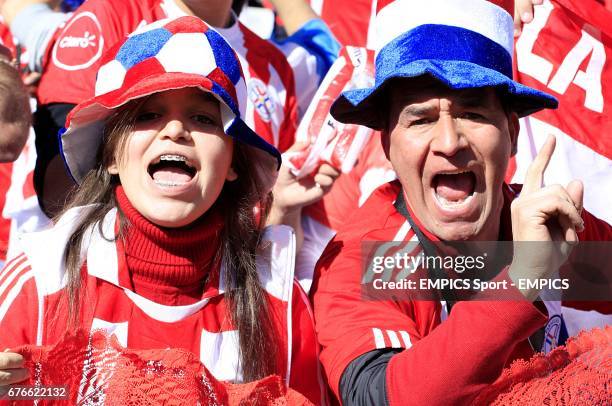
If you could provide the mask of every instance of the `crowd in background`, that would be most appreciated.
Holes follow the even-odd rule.
[[[261,139],[283,155],[283,164],[272,190],[273,204],[255,202],[266,225],[289,225],[295,232],[295,275],[306,298],[282,297],[283,304],[293,302],[305,314],[311,311],[307,296],[313,282],[316,263],[337,231],[349,226],[344,223],[380,187],[398,178],[385,150],[381,129],[339,124],[329,114],[330,105],[342,90],[373,86],[376,40],[372,22],[377,14],[377,0],[295,0],[53,0],[0,0],[2,15],[0,33],[0,262],[10,264],[21,250],[19,235],[47,229],[65,213],[66,203],[77,195],[79,181],[63,157],[61,137],[71,120],[77,120],[73,109],[89,98],[118,90],[122,83],[139,80],[141,73],[119,68],[106,55],[113,45],[124,42],[129,34],[154,22],[189,15],[198,17],[217,30],[235,51],[244,75],[245,106],[240,106],[242,119]],[[569,135],[567,142],[557,136],[563,151],[575,151],[582,158],[594,155],[585,183],[612,185],[610,141],[581,137],[580,129],[545,113],[521,119],[519,150],[505,175],[507,182],[522,183],[529,165],[545,141],[543,133],[549,124]],[[514,68],[514,75],[530,86],[564,96],[570,84],[588,83],[572,78],[561,92],[554,79],[537,82],[521,62],[527,60],[526,54],[547,48],[535,39],[547,22],[544,15],[559,4],[545,0],[519,0],[514,9],[514,36],[524,43],[516,45],[519,62]],[[329,395],[320,386],[322,380],[339,385],[340,378],[318,372],[303,379],[307,383],[286,382],[316,404],[327,402]],[[337,141],[324,153],[318,152],[316,165],[306,174],[296,175],[314,153],[319,135],[329,131],[345,134],[346,146]],[[586,191],[585,208],[609,223],[612,217],[605,190]],[[308,347],[315,336],[314,326],[303,327],[304,341],[297,344],[295,334],[286,339],[308,354],[293,366],[316,369],[310,363],[320,350]],[[0,321],[7,310],[2,305],[18,279],[0,271]],[[411,348],[402,331],[380,330],[380,340],[391,339],[393,348]],[[563,181],[576,166],[565,156],[551,162],[556,172]],[[602,129],[609,124],[605,83],[601,110],[585,101],[583,105],[601,116]],[[612,311],[607,301],[594,306],[601,316],[592,326],[609,324]],[[612,0],[587,0],[602,13],[612,13]],[[611,48],[609,24],[593,37]],[[591,72],[588,51],[573,73]],[[273,371],[259,364],[245,371],[246,376],[259,378],[258,371]],[[188,306],[194,303],[178,294],[172,305]],[[570,337],[584,327],[567,321]],[[214,373],[220,380],[228,377],[217,362]],[[345,392],[334,387],[335,395],[346,402]],[[253,352],[277,350],[273,347],[253,348]],[[524,50],[531,34],[534,38],[530,49]],[[121,199],[131,199],[118,195],[118,207],[125,209]],[[570,321],[583,316],[568,312]],[[283,240],[282,233],[265,238]],[[196,51],[188,57],[197,62]]]

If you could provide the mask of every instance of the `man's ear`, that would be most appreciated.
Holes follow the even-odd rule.
[[[390,134],[389,127],[386,123],[383,128],[380,130],[381,134],[381,144],[383,148],[384,153],[388,161],[389,159],[390,161],[390,153],[389,155],[390,147]]]
[[[517,152],[518,137],[520,130],[520,124],[518,116],[515,112],[511,112],[508,118],[508,126],[510,135],[511,143],[511,156],[515,156]]]
[[[239,177],[233,168],[234,167],[230,167],[227,174],[226,179],[228,181],[234,181]]]

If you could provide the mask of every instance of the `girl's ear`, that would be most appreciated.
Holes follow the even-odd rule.
[[[230,167],[227,174],[226,179],[228,181],[235,181],[238,177],[237,173],[234,171],[233,167]]]
[[[119,174],[118,167],[115,161],[113,161],[113,163],[108,166],[107,169],[108,173],[112,175],[117,175]]]

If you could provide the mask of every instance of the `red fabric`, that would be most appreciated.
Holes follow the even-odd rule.
[[[31,370],[31,376],[23,385],[67,386],[70,404],[85,405],[103,398],[105,404],[114,405],[223,405],[255,404],[262,405],[312,405],[308,400],[296,392],[285,387],[279,376],[272,376],[247,384],[230,384],[216,380],[194,354],[184,350],[166,349],[133,351],[122,347],[115,337],[98,330],[91,335],[87,332],[80,331],[73,335],[67,335],[55,345],[46,347],[24,346],[11,350],[24,355],[26,367]],[[38,403],[44,405],[65,404],[63,400],[49,400]],[[12,401],[13,405],[28,404],[32,401]]]
[[[391,164],[386,158],[382,149],[380,132],[374,132],[357,158],[357,162],[353,170],[347,174],[341,174],[334,184],[333,188],[320,200],[304,209],[304,213],[333,230],[338,230],[347,218],[365,202],[370,194],[380,186],[395,177]]]
[[[609,101],[612,94],[612,65],[603,61],[612,54],[612,12],[593,1],[588,6],[569,0],[554,0],[549,4],[552,9],[545,20],[541,22],[535,36],[523,34],[522,48],[517,45],[517,58],[519,65],[515,64],[515,76],[520,83],[549,93],[559,99],[559,109],[544,109],[534,114],[533,117],[559,129],[590,149],[607,158],[612,160],[612,137],[598,136],[612,132],[612,105]],[[573,79],[561,94],[550,87],[558,72],[570,69],[565,75],[571,74]],[[600,94],[603,101],[599,107],[597,103],[587,103],[586,99],[589,94],[592,96]],[[586,32],[593,38],[593,44],[589,45],[580,42]],[[590,67],[595,58],[603,58],[600,70]],[[579,78],[587,69],[589,72],[588,81],[581,82]],[[583,54],[576,49],[586,46],[592,46],[583,58]],[[529,63],[532,58],[537,58],[541,63]],[[577,61],[579,66],[576,70],[571,68]]]
[[[373,8],[374,0],[353,0],[349,1],[329,0],[311,0],[310,2],[314,9],[328,25],[336,38],[342,45],[349,45],[365,47],[367,43],[370,19],[375,11]]]
[[[175,229],[163,228],[152,223],[143,217],[130,203],[122,187],[116,189],[117,202],[129,222],[123,241],[125,252],[125,259],[131,280],[133,291],[160,304],[180,306],[195,303],[202,298],[204,283],[209,275],[217,272],[218,264],[215,263],[215,256],[220,247],[223,222],[221,214],[215,211],[209,211],[192,225]]]
[[[6,203],[8,191],[11,185],[11,180],[14,164],[12,163],[0,163],[0,208],[4,208]],[[0,215],[0,260],[5,260],[7,255],[10,237],[11,219],[5,217]]]
[[[538,354],[528,361],[519,360],[513,363],[510,368],[505,369],[497,381],[478,396],[475,405],[518,406],[536,404],[546,405],[553,404],[565,405],[570,404],[607,405],[612,404],[612,348],[612,327],[607,326],[602,329],[597,329],[582,333],[569,339],[565,346],[559,347],[546,355]]]
[[[387,370],[387,392],[391,405],[420,404],[443,404],[466,403],[497,378],[505,366],[513,360],[534,355],[525,339],[546,323],[547,317],[528,301],[462,302],[456,304],[449,318],[441,324],[439,301],[382,300],[364,301],[362,284],[362,241],[392,241],[406,220],[394,208],[393,203],[400,189],[399,182],[395,181],[379,188],[364,205],[350,216],[336,236],[327,247],[317,266],[312,292],[318,338],[322,348],[321,361],[332,389],[337,397],[340,378],[348,364],[360,355],[378,348],[406,348],[403,353],[393,358]],[[602,221],[593,221],[580,239],[591,240],[604,233],[609,240],[612,233]],[[511,237],[508,221],[511,190],[507,188],[506,207],[503,212],[502,240]],[[411,229],[402,240],[407,241],[415,235]]]
[[[8,26],[4,21],[0,15],[0,49],[5,55],[11,59],[16,56],[16,49],[13,38],[12,34]]]
[[[217,272],[208,279],[203,288],[202,301],[188,306],[163,305],[135,295],[132,291],[122,248],[95,232],[90,239],[86,254],[87,261],[82,273],[82,287],[80,328],[89,331],[101,328],[116,335],[122,344],[131,350],[146,350],[160,348],[182,349],[196,355],[214,376],[224,380],[241,381],[237,364],[240,349],[236,328],[228,317],[228,303]],[[59,226],[44,232],[45,243],[37,245],[35,250],[28,250],[29,257],[23,254],[8,262],[0,274],[0,348],[12,348],[27,344],[55,345],[62,338],[67,328],[68,313],[65,287],[62,280],[65,271],[59,266],[63,249],[74,221],[62,223],[62,219]],[[278,357],[279,375],[283,377],[289,376],[289,386],[302,394],[316,404],[321,404],[322,390],[318,364],[318,352],[311,309],[306,296],[297,283],[288,278],[278,266],[271,271],[262,266],[257,269],[264,288],[279,349],[273,356]],[[117,224],[111,216],[108,225]],[[287,293],[279,298],[279,289]]]
[[[309,144],[306,149],[286,154],[285,159],[290,165],[293,173],[299,178],[314,173],[321,163],[327,162],[345,174],[353,170],[358,156],[374,131],[368,128],[352,124],[340,123],[332,117],[329,112],[333,101],[344,91],[362,87],[374,82],[374,52],[365,48],[351,47],[343,47],[331,70],[335,74],[326,76],[317,91],[312,102],[298,128],[296,138]]]

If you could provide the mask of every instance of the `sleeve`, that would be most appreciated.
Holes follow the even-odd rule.
[[[27,344],[35,344],[37,340],[37,324],[39,309],[39,299],[34,274],[26,257],[22,254],[7,262],[5,266],[0,273],[0,351],[9,348]]]
[[[454,404],[464,402],[497,378],[517,344],[526,339],[546,322],[546,317],[529,302],[524,300],[499,302],[479,301],[458,303],[447,320],[439,326],[439,304],[431,301],[399,302],[384,300],[366,300],[362,298],[360,281],[361,273],[360,245],[338,239],[331,242],[317,266],[313,295],[317,333],[322,349],[320,358],[333,392],[341,399],[339,387],[342,375],[353,360],[370,351],[390,348],[405,349],[390,359],[386,371],[386,392],[390,404]],[[357,391],[373,391],[364,386],[356,388]],[[354,388],[347,387],[342,393],[349,394]],[[355,395],[367,398],[367,394]],[[353,378],[354,383],[361,380]]]
[[[612,241],[612,226],[605,221],[598,218],[593,215],[585,210],[583,210],[582,215],[585,224],[585,228],[583,232],[578,234],[581,241]]]
[[[135,28],[130,26],[132,10],[125,5],[120,11],[115,1],[105,0],[88,0],[79,7],[59,30],[57,30],[47,49],[43,63],[43,72],[38,91],[39,100],[41,104],[57,103],[78,103],[93,96],[97,71],[100,65],[102,55],[112,46]]]
[[[311,19],[292,35],[277,44],[285,55],[294,72],[296,87],[296,93],[298,101],[298,116],[300,120],[308,107],[324,77],[333,63],[337,59],[340,49],[340,45],[324,22],[320,19]]]
[[[449,318],[431,333],[413,347],[395,356],[390,360],[386,373],[387,392],[390,405],[450,404],[468,404],[479,392],[498,378],[517,345],[525,340],[546,323],[547,319],[533,304],[525,300],[488,302],[484,301],[461,302],[454,306]]]
[[[366,405],[370,404],[377,405],[388,405],[385,380],[387,367],[390,359],[401,350],[395,349],[382,349],[372,351],[360,356],[351,362],[342,375],[340,383],[340,392],[343,405],[350,406]]]
[[[292,308],[292,359],[290,368],[290,387],[294,389],[306,397],[315,404],[325,404],[323,401],[325,394],[324,385],[322,379],[318,357],[318,345],[315,334],[314,325],[314,320],[307,295],[296,280],[294,284]]]
[[[27,64],[32,72],[42,72],[42,61],[52,37],[59,26],[70,17],[70,13],[56,12],[51,9],[48,4],[37,3],[23,9],[15,18],[11,27],[12,32],[19,41],[27,50],[28,57]]]
[[[564,310],[564,318],[574,326],[571,330],[578,331],[600,325],[609,323],[612,318],[612,301],[607,301],[599,300],[595,301],[587,300],[564,300],[562,305],[570,310]],[[579,241],[612,241],[612,226],[605,221],[596,217],[583,209],[582,216],[585,226],[584,231],[578,234]],[[605,262],[605,258],[609,257],[608,252],[602,254],[601,249],[602,245],[597,244],[580,251],[582,257],[574,258],[575,264],[581,264],[579,268],[584,268],[584,264],[590,264],[593,257],[598,259],[594,262],[600,265]],[[594,280],[606,280],[609,286],[612,273],[609,268],[607,270],[601,269],[600,274],[595,277],[588,278],[587,281]],[[587,287],[583,287],[582,291],[586,292],[591,290]],[[582,278],[577,281],[572,281],[572,284],[579,282]],[[606,295],[603,291],[599,295]],[[579,269],[578,274],[583,273]]]
[[[312,280],[316,263],[319,259],[325,248],[335,233],[332,229],[322,224],[312,217],[308,215],[302,215],[301,220],[301,224],[304,235],[304,240],[301,248],[296,257],[296,267],[295,271],[296,277],[304,291],[308,293],[312,284]]]

